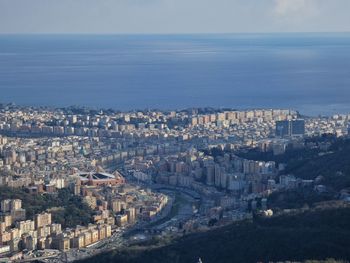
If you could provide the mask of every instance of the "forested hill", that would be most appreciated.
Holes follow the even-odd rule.
[[[304,149],[288,149],[285,154],[275,156],[270,152],[264,153],[260,152],[255,149],[244,153],[239,153],[240,156],[249,159],[257,160],[274,161],[278,163],[286,163],[286,168],[283,174],[292,174],[299,178],[306,179],[315,179],[320,176],[324,179],[318,183],[327,185],[337,191],[350,187],[350,139],[344,138],[324,137],[326,138],[319,138],[309,139],[307,143],[316,145],[313,147],[308,147]],[[322,145],[329,144],[326,150],[322,147],[319,146]]]
[[[330,258],[350,260],[350,208],[342,208],[318,211],[311,211],[295,215],[286,215],[268,219],[257,218],[253,222],[246,222],[232,225],[205,233],[194,234],[182,238],[170,245],[153,249],[141,248],[132,248],[103,254],[84,261],[88,263],[92,262],[145,263],[156,263],[160,262],[175,263],[196,263],[200,257],[204,263],[261,262],[294,260],[292,261],[303,261],[308,259],[323,260]]]

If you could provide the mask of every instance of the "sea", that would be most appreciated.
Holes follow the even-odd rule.
[[[158,109],[168,110],[195,107],[209,107],[243,109],[260,108],[285,108],[294,109],[305,115],[331,115],[339,113],[350,113],[350,33],[281,33],[279,34],[251,34],[135,35],[0,35],[0,103],[12,102],[19,105],[50,106],[56,107],[73,106],[85,106],[95,108],[112,108],[118,110]]]

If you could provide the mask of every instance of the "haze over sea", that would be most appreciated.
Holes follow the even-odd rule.
[[[64,106],[77,105],[125,110],[151,108],[170,109],[178,109],[190,107],[228,107],[240,109],[255,108],[292,108],[309,115],[343,113],[350,113],[350,34],[249,34],[205,35],[0,35],[0,102],[14,102],[21,105],[33,105]]]

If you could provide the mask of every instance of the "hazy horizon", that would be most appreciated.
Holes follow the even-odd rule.
[[[67,35],[70,36],[75,36],[73,35],[80,36],[88,35],[95,36],[93,35],[100,36],[131,36],[135,35],[138,36],[183,36],[190,35],[207,36],[214,35],[212,36],[219,35],[277,35],[305,35],[309,34],[314,35],[333,35],[350,34],[350,30],[348,31],[330,31],[328,32],[324,31],[296,32],[298,31],[292,32],[284,32],[280,31],[272,32],[224,32],[218,33],[214,32],[200,33],[193,32],[183,33],[73,33],[75,32],[69,33],[49,33],[51,32],[45,33],[0,33],[0,35],[7,36],[25,35],[32,36],[54,35],[61,36]]]
[[[249,1],[243,0],[180,0],[176,1],[168,0],[107,0],[103,1],[93,0],[62,0],[58,1],[50,0],[0,0],[0,33],[71,33],[75,34],[86,33],[109,34],[152,34],[215,33],[264,33],[275,32],[350,32],[350,21],[347,16],[350,9],[350,0],[253,0]]]

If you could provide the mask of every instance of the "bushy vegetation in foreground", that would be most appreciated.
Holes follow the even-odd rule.
[[[74,227],[77,225],[86,225],[91,222],[93,212],[88,205],[84,203],[81,197],[73,195],[68,189],[62,189],[53,194],[45,194],[41,195],[37,194],[29,194],[25,189],[19,188],[11,188],[2,186],[0,189],[0,200],[7,199],[21,199],[23,208],[26,209],[26,215],[28,219],[32,219],[35,214],[43,212],[49,209],[53,216],[53,222],[62,224],[63,227]]]
[[[238,223],[205,233],[198,233],[181,238],[167,246],[155,248],[131,248],[103,254],[84,261],[85,263],[95,262],[156,263],[160,262],[175,263],[196,263],[200,257],[204,263],[260,262],[281,261],[289,261],[324,260],[331,258],[339,260],[350,260],[350,208],[345,208],[317,211],[311,211],[294,215],[284,215],[268,219],[264,218],[255,218],[253,222]]]

